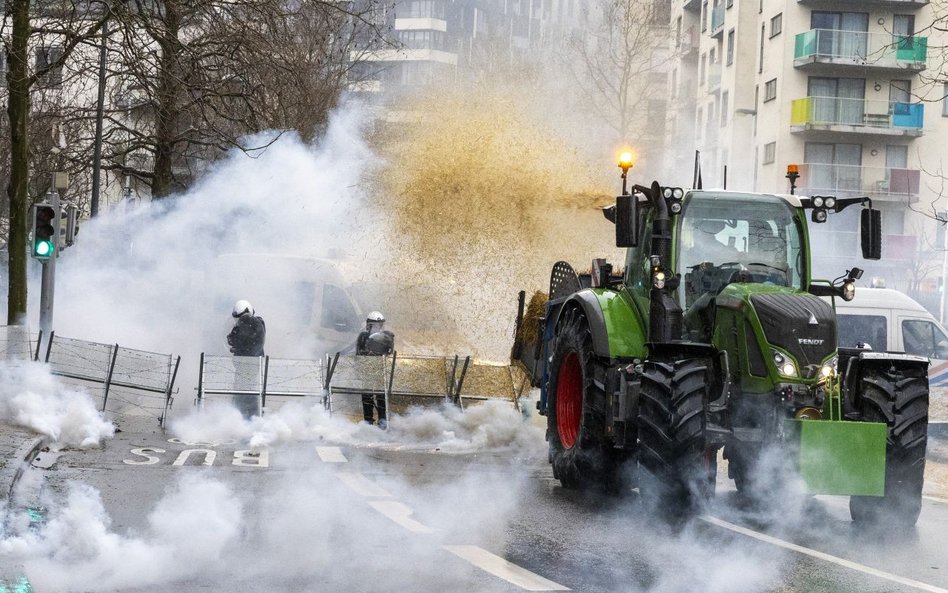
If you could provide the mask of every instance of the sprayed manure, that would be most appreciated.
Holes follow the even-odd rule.
[[[516,93],[499,91],[444,93],[411,99],[406,108],[425,115],[417,123],[388,128],[376,134],[375,143],[385,163],[380,176],[382,203],[390,218],[397,247],[392,253],[393,281],[413,287],[410,309],[390,296],[382,299],[400,314],[427,318],[429,327],[424,335],[412,333],[410,320],[403,319],[402,336],[430,348],[432,353],[452,349],[495,360],[504,360],[511,346],[517,291],[546,287],[553,262],[573,258],[580,268],[591,257],[607,255],[612,248],[611,225],[603,218],[599,208],[612,202],[612,188],[600,178],[607,164],[591,164],[555,132],[555,121],[532,115],[530,98]]]

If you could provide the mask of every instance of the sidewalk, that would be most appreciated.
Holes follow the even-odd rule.
[[[42,445],[43,441],[42,437],[36,433],[23,428],[0,423],[0,507],[5,503],[15,482],[18,473],[21,469],[24,461],[32,458]]]

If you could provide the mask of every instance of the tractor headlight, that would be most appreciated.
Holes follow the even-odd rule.
[[[820,208],[824,206],[824,199],[821,197],[817,196],[812,199],[812,205],[817,208]]]
[[[673,192],[672,188],[668,187],[667,187],[663,189],[663,196],[667,199],[672,197],[673,193]]]
[[[673,214],[677,214],[681,212],[682,207],[681,203],[677,202],[675,202],[671,204],[671,211]]]
[[[843,284],[842,291],[842,297],[844,301],[852,301],[855,295],[855,287],[854,282],[848,281]]]
[[[661,271],[658,271],[653,274],[653,284],[654,288],[658,289],[662,289],[665,285],[666,277],[665,273]]]
[[[797,377],[797,371],[795,363],[790,359],[777,350],[772,350],[772,355],[776,368],[781,375],[788,377]]]
[[[836,198],[834,197],[827,197],[824,201],[824,206],[828,209],[834,209],[836,205]]]
[[[682,199],[684,194],[684,192],[682,188],[674,188],[673,191],[673,198],[678,199]]]

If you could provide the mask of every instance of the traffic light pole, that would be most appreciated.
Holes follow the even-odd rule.
[[[54,232],[53,236],[56,247],[52,256],[42,262],[42,270],[40,304],[40,316],[39,325],[44,337],[48,337],[52,329],[55,283],[55,267],[58,256],[61,218],[60,213],[60,197],[57,190],[49,193],[49,202],[56,213],[53,222]]]

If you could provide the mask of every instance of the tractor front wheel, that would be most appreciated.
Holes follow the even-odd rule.
[[[550,455],[554,476],[567,488],[597,486],[612,490],[619,489],[619,468],[621,457],[606,436],[604,380],[606,371],[594,354],[591,331],[583,314],[576,309],[564,313],[554,344],[548,389],[548,435]]]
[[[894,365],[886,369],[871,366],[864,369],[860,381],[859,397],[856,404],[863,421],[883,423],[888,426],[886,453],[885,494],[881,497],[854,496],[850,498],[850,510],[853,521],[859,523],[889,522],[911,527],[915,524],[920,513],[926,454],[929,395],[928,379],[924,368],[897,369]]]
[[[639,441],[639,464],[647,473],[639,487],[644,499],[648,502],[673,513],[686,512],[694,509],[713,495],[716,475],[716,450],[706,445],[706,431],[705,406],[709,398],[710,361],[706,359],[689,359],[674,361],[648,361],[643,364],[638,419]]]

